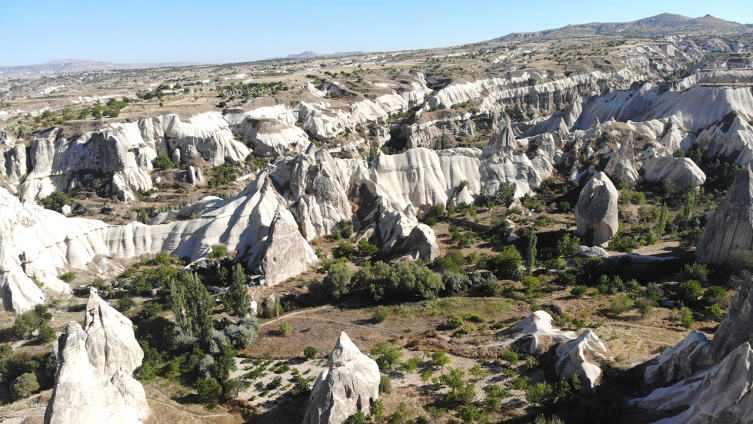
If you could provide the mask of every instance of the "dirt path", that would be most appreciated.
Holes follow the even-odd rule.
[[[227,417],[231,417],[234,421],[239,422],[235,417],[228,413],[220,414],[198,414],[179,407],[173,404],[162,401],[155,399],[146,399],[150,403],[158,403],[162,405],[170,407],[174,409],[183,414],[187,414],[199,418],[208,418]]]
[[[259,328],[275,323],[278,323],[280,319],[288,318],[294,316],[307,313],[314,312],[326,309],[331,309],[334,307],[330,305],[325,305],[317,308],[301,310],[282,315],[277,318],[261,324],[260,323]]]

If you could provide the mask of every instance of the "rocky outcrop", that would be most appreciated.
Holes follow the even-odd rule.
[[[637,182],[639,178],[638,172],[635,169],[635,145],[632,131],[629,131],[623,140],[618,150],[613,154],[604,170],[605,173],[614,179],[623,183],[628,187],[633,187]]]
[[[349,417],[359,411],[369,412],[371,403],[378,399],[380,376],[379,369],[375,361],[361,353],[343,331],[328,360],[328,369],[321,373],[314,384],[304,419],[304,424],[341,424]]]
[[[680,187],[690,186],[702,186],[706,179],[706,175],[690,158],[679,158],[666,156],[664,157],[656,157],[650,158],[645,161],[643,166],[644,174],[644,180],[652,182],[658,182],[662,180],[670,180]]]
[[[560,343],[575,339],[575,333],[569,332],[564,332],[554,327],[554,321],[550,314],[544,311],[535,311],[527,317],[521,322],[511,327],[511,331],[519,332],[515,343],[523,346],[525,351],[531,354],[541,353],[554,343]]]
[[[202,215],[189,221],[175,221],[158,225],[146,225],[136,222],[121,226],[108,225],[101,221],[78,218],[70,218],[30,203],[22,203],[5,189],[0,188],[0,240],[3,247],[0,251],[0,288],[5,308],[22,312],[43,301],[44,296],[30,277],[34,277],[48,288],[61,292],[69,291],[68,286],[57,278],[60,269],[67,267],[86,269],[96,256],[127,258],[164,251],[195,261],[208,255],[212,245],[221,243],[239,252],[235,260],[242,262],[250,269],[257,269],[266,273],[266,281],[271,285],[305,271],[307,264],[317,259],[311,247],[301,235],[294,217],[287,209],[266,173],[262,172],[258,179],[250,183],[242,193],[226,201],[211,199],[203,204]]]
[[[603,172],[599,172],[590,180],[582,190],[574,210],[577,228],[576,232],[587,244],[600,245],[610,240],[613,235],[618,231],[618,208],[617,204],[619,194],[609,178]]]
[[[584,258],[599,257],[604,258],[608,258],[609,256],[608,252],[602,248],[597,246],[591,246],[593,247],[585,246],[580,246],[576,249],[575,256]]]
[[[432,228],[424,224],[417,224],[411,231],[407,237],[399,241],[393,251],[400,252],[403,256],[407,256],[414,260],[423,259],[432,260],[440,256],[440,250],[436,240],[436,237]]]
[[[696,260],[701,263],[716,264],[722,264],[729,253],[736,250],[749,250],[753,248],[753,170],[748,167],[739,174],[723,199],[707,223],[695,252]]]
[[[583,384],[583,388],[590,391],[594,388],[602,373],[601,369],[597,364],[602,360],[607,358],[607,351],[606,347],[592,330],[588,329],[582,332],[576,339],[560,344],[556,349],[556,353],[559,359],[555,365],[555,371],[560,378],[570,378],[575,375],[578,375]]]
[[[458,192],[448,199],[447,204],[447,208],[459,208],[462,204],[470,205],[474,204],[475,199],[471,193],[467,186],[463,186]]]
[[[273,118],[253,118],[244,113],[233,113],[223,116],[229,123],[234,133],[243,135],[251,145],[255,155],[263,157],[273,157],[289,155],[305,152],[310,143],[304,130],[298,127]]]
[[[132,322],[109,306],[93,290],[87,305],[86,331],[76,322],[69,323],[56,346],[58,368],[55,377],[55,385],[45,415],[45,424],[66,424],[82,422],[117,424],[137,424],[148,418],[150,412],[143,387],[130,374],[140,365],[144,354],[134,336]]]

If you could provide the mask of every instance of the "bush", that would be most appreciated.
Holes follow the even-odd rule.
[[[456,329],[461,327],[465,324],[464,320],[460,317],[455,316],[457,317],[452,317],[448,319],[447,324],[447,326],[451,328],[452,329]]]
[[[713,320],[719,322],[723,319],[724,313],[717,303],[707,307],[706,308],[706,314]]]
[[[650,315],[657,303],[653,300],[648,298],[640,298],[635,301],[635,306],[640,312],[642,317],[644,318]]]
[[[304,356],[308,359],[314,359],[319,351],[317,349],[311,346],[309,346],[304,349]]]
[[[389,315],[389,311],[387,307],[383,306],[377,306],[373,311],[372,316],[372,320],[377,323],[381,323],[387,319]]]
[[[382,394],[390,394],[391,392],[391,381],[389,377],[385,375],[381,375],[380,378],[379,389],[379,393]]]
[[[13,398],[15,400],[21,399],[29,396],[40,388],[36,375],[32,373],[24,373],[15,379],[10,387],[10,391]]]
[[[378,261],[371,268],[363,267],[356,276],[358,284],[368,289],[374,300],[378,301],[386,297],[400,297],[402,301],[407,297],[414,297],[426,299],[433,299],[437,297],[440,291],[445,288],[441,278],[426,267],[416,263],[400,262],[396,265],[392,266],[383,262]]]
[[[502,291],[502,286],[499,282],[495,281],[488,281],[485,285],[485,290],[489,295],[494,296],[498,296]]]
[[[125,296],[125,297],[118,299],[117,304],[118,310],[122,312],[126,312],[133,308],[135,305],[135,301],[129,296]]]
[[[154,166],[164,171],[173,168],[174,164],[170,157],[165,153],[160,153],[154,160]]]
[[[221,384],[217,380],[213,378],[203,379],[205,378],[199,378],[194,385],[194,386],[201,401],[206,402],[217,397],[221,394],[222,388]]]
[[[328,274],[322,281],[322,285],[326,293],[334,299],[336,300],[349,292],[352,275],[352,273],[348,266],[344,264],[335,264],[330,267]]]
[[[154,262],[154,264],[159,265],[168,265],[172,263],[172,259],[166,251],[162,250],[155,255]]]
[[[208,187],[214,187],[223,186],[228,184],[233,181],[235,176],[235,172],[231,164],[227,162],[214,168],[213,169],[213,174],[212,178],[208,182]]]
[[[725,289],[719,286],[711,286],[704,292],[703,296],[703,300],[709,305],[715,305],[726,306],[728,298],[727,294]]]
[[[506,361],[510,363],[510,365],[515,366],[518,364],[519,359],[518,355],[514,352],[510,350],[504,350],[500,356],[501,359]]]
[[[681,273],[680,278],[683,281],[691,280],[695,280],[702,283],[707,281],[709,272],[708,268],[705,264],[695,263],[685,265]]]
[[[16,316],[12,330],[15,337],[26,339],[30,338],[34,331],[43,327],[51,320],[52,316],[47,310],[46,305],[38,304],[31,310]]]
[[[689,280],[683,282],[679,284],[677,291],[678,295],[684,303],[693,303],[697,301],[699,297],[703,294],[703,290],[699,281],[695,280]]]
[[[621,295],[615,297],[610,300],[610,311],[613,315],[618,316],[632,309],[634,305],[633,300],[629,297],[625,295]]]
[[[68,283],[70,283],[75,280],[76,276],[75,273],[71,272],[67,272],[63,274],[62,274],[60,278],[63,282]]]
[[[54,191],[48,196],[40,200],[39,203],[42,206],[47,209],[53,210],[57,212],[62,213],[62,207],[70,203],[70,197],[63,192],[57,190]]]
[[[369,243],[365,240],[361,240],[358,244],[357,248],[360,255],[365,257],[369,257],[375,255],[379,252],[379,248],[376,246]]]
[[[471,282],[467,275],[463,273],[451,272],[447,272],[442,278],[446,291],[448,295],[453,295],[469,288],[471,284]]]
[[[541,286],[540,280],[536,277],[526,275],[528,276],[522,276],[520,280],[523,285],[527,290],[534,291],[540,290]]]
[[[229,251],[226,245],[222,244],[219,244],[212,246],[212,250],[209,255],[209,258],[212,259],[219,260],[224,258],[228,255]]]
[[[54,340],[56,336],[56,334],[53,328],[46,324],[44,324],[39,330],[37,337],[37,340],[41,343],[48,343]]]
[[[380,370],[387,370],[391,369],[399,363],[402,355],[400,351],[397,347],[393,346],[386,342],[379,342],[370,352],[371,355],[375,357],[375,361],[379,367]]]
[[[518,279],[520,274],[520,268],[522,264],[522,257],[516,248],[511,245],[507,245],[499,255],[489,260],[488,264],[498,279]]]
[[[753,274],[753,250],[738,250],[729,253],[725,259],[721,271],[730,278],[730,284],[733,288],[737,286],[737,282],[746,278]]]
[[[692,312],[689,308],[685,307],[680,309],[680,319],[683,326],[687,329],[692,329],[695,323]]]
[[[578,285],[571,288],[571,295],[577,298],[582,298],[588,291],[588,287],[582,285]]]
[[[348,241],[343,241],[335,248],[334,253],[335,258],[345,258],[349,260],[355,256],[357,252],[356,248],[352,242]]]
[[[472,334],[473,333],[477,331],[478,329],[475,325],[471,324],[470,324],[463,326],[459,331],[458,329],[457,334],[464,335]]]
[[[553,391],[551,386],[545,382],[542,382],[528,387],[528,389],[526,392],[526,399],[531,403],[535,405],[542,405],[551,395]]]
[[[278,332],[278,336],[283,337],[289,336],[293,332],[293,328],[285,321],[283,321],[280,325]]]

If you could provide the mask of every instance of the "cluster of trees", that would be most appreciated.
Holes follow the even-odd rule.
[[[62,213],[62,207],[69,204],[71,200],[69,196],[65,193],[61,191],[55,190],[48,196],[39,200],[40,205],[47,209],[53,210],[57,212]]]

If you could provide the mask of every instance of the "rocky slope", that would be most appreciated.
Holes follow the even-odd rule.
[[[92,290],[86,309],[85,332],[77,322],[70,322],[56,345],[58,368],[55,377],[55,386],[45,414],[44,424],[68,424],[76,422],[107,423],[140,423],[148,418],[150,413],[143,388],[140,383],[131,377],[132,372],[140,365],[144,354],[135,338],[131,321],[108,305]]]

